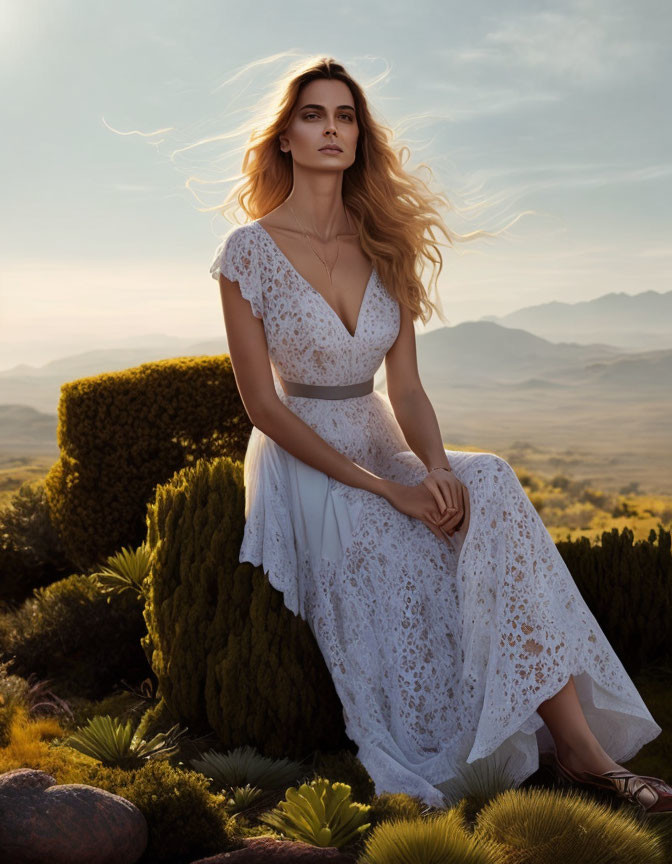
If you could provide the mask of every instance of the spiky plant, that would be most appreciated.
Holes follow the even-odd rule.
[[[262,756],[256,748],[246,745],[224,753],[218,752],[212,749],[203,754],[201,759],[190,759],[191,767],[213,780],[213,791],[240,786],[248,782],[263,789],[278,789],[304,776],[306,772],[300,763],[285,758],[280,760]]]
[[[240,812],[248,808],[261,798],[264,793],[262,789],[252,786],[249,783],[244,786],[238,786],[233,788],[230,796],[227,800],[227,805],[232,812]]]
[[[466,799],[465,811],[467,818],[471,820],[482,806],[497,795],[516,786],[514,778],[507,769],[511,756],[503,763],[494,763],[488,760],[479,760],[474,763],[465,763],[459,767],[456,777],[437,785],[444,795],[449,806],[454,806]]]
[[[259,815],[259,820],[281,832],[289,838],[320,847],[342,847],[358,839],[372,824],[366,821],[371,806],[352,801],[350,785],[338,782],[333,783],[325,778],[316,778],[309,784],[301,784],[298,789],[290,786],[285,793],[285,798],[272,810]]]
[[[100,715],[89,719],[86,725],[78,729],[62,740],[58,739],[53,743],[62,746],[68,746],[99,761],[106,766],[115,766],[123,768],[135,768],[152,759],[167,759],[179,750],[178,739],[188,731],[180,728],[178,723],[164,733],[159,733],[149,740],[145,740],[133,733],[131,719],[123,723],[109,715]]]
[[[366,839],[362,854],[358,859],[358,864],[502,864],[506,859],[502,858],[498,844],[492,840],[473,837],[467,826],[463,801],[457,807],[436,812],[426,818],[398,818],[384,821],[377,825]]]
[[[643,825],[636,813],[628,809],[614,810],[609,803],[598,802],[587,790],[572,787],[563,791],[535,788],[508,790],[487,804],[477,815],[473,835],[498,842],[506,851],[501,861],[515,860],[516,864],[546,864],[550,861],[570,861],[574,864],[660,864],[666,860],[661,839]]]
[[[90,578],[97,586],[102,593],[109,594],[113,592],[120,593],[127,590],[134,592],[141,598],[143,597],[143,582],[149,571],[151,550],[145,542],[135,549],[125,547],[119,552],[107,557],[106,561],[108,565],[90,574]]]

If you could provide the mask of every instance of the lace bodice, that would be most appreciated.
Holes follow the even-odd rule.
[[[270,359],[275,369],[284,379],[312,384],[341,385],[360,382],[373,376],[399,333],[400,311],[398,303],[388,292],[373,267],[362,302],[353,337],[326,299],[299,274],[261,224],[257,221],[234,229],[218,247],[210,272],[216,279],[220,272],[233,281],[239,282],[242,295],[249,301],[255,316],[263,318]]]

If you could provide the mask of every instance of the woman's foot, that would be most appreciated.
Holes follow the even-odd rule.
[[[551,755],[551,762],[560,778],[566,781],[612,793],[650,813],[672,813],[672,787],[661,778],[634,774],[616,763],[599,747],[592,746],[579,752],[570,748],[556,747],[555,755]]]
[[[623,766],[615,762],[603,749],[599,744],[581,747],[569,747],[565,745],[556,745],[557,756],[561,763],[573,773],[579,775],[586,771],[599,774],[612,770],[626,770]]]

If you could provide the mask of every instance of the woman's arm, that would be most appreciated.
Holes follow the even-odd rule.
[[[312,428],[286,406],[275,393],[275,399],[270,402],[267,408],[253,421],[254,425],[271,438],[281,447],[305,463],[347,485],[359,487],[383,496],[387,498],[390,482],[362,467],[331,446]]]
[[[436,415],[432,405],[422,385],[418,372],[415,333],[410,310],[400,303],[401,318],[400,329],[397,339],[385,358],[388,395],[399,425],[410,448],[421,460],[428,470],[440,466],[451,468],[446,456]]]
[[[219,281],[229,352],[236,382],[245,410],[254,426],[274,440],[281,447],[308,465],[348,485],[359,487],[386,497],[394,484],[358,465],[326,442],[317,432],[294,413],[280,400],[275,389],[262,319],[255,317],[247,300],[242,296],[237,282],[233,282],[220,274]]]

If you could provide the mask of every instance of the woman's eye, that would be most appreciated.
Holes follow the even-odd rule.
[[[314,117],[318,116],[316,113],[312,112],[311,113],[304,115],[304,119],[309,119],[310,117]],[[353,119],[352,115],[346,114],[341,114],[340,117],[344,117],[349,120]]]

